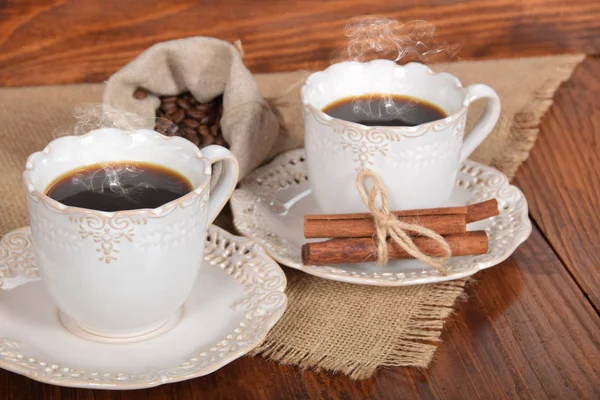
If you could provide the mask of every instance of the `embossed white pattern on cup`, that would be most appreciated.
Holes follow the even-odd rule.
[[[149,130],[126,132],[113,129],[100,129],[81,136],[62,137],[51,142],[44,150],[29,156],[23,177],[26,187],[37,266],[48,290],[59,309],[65,326],[74,331],[80,328],[96,336],[97,340],[125,340],[154,332],[177,316],[194,283],[202,261],[206,230],[229,198],[237,181],[237,161],[229,151],[219,146],[209,146],[200,151],[189,141],[178,137],[169,138]],[[43,191],[55,178],[84,165],[123,160],[149,162],[168,167],[185,176],[194,187],[193,191],[180,198],[156,208],[111,212],[106,212],[66,206],[46,196]],[[210,194],[211,163],[223,161],[223,171],[214,189]]]
[[[365,63],[343,62],[311,75],[302,89],[305,132],[305,144],[311,188],[321,211],[327,213],[350,213],[367,211],[356,189],[355,181],[360,168],[370,168],[379,173],[386,185],[390,207],[395,210],[441,206],[449,197],[454,185],[460,162],[467,158],[491,131],[501,113],[498,95],[486,85],[478,84],[464,88],[458,79],[447,73],[434,73],[425,65],[412,62],[402,67],[389,60],[375,60]],[[323,112],[323,108],[334,101],[365,94],[404,95],[432,103],[443,109],[449,117],[412,127],[367,126],[334,118]],[[487,99],[486,110],[463,142],[468,107],[470,103],[480,98]]]

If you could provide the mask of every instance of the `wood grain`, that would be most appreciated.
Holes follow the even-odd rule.
[[[570,272],[598,310],[600,309],[600,123],[600,57],[587,59],[578,69],[571,80],[565,84],[556,96],[554,105],[542,122],[540,136],[529,158],[517,175],[516,184],[522,188],[530,204],[531,214]]]
[[[294,367],[275,364],[258,357],[245,357],[206,377],[146,390],[115,392],[62,388],[35,382],[18,375],[0,370],[0,398],[18,400],[55,398],[88,400],[121,399],[336,399],[477,399],[518,398],[599,399],[600,365],[600,319],[536,229],[531,237],[507,262],[476,275],[476,280],[467,291],[469,299],[458,302],[456,313],[450,320],[442,337],[442,343],[429,370],[422,371],[414,368],[388,368],[380,370],[373,378],[362,381],[352,381],[344,376],[327,373],[303,372]],[[289,273],[302,273],[287,269]]]
[[[14,86],[82,82],[101,82],[153,43],[172,39],[197,35],[215,36],[230,41],[241,39],[246,53],[245,59],[252,72],[264,72],[322,68],[327,65],[333,52],[346,45],[342,30],[345,22],[353,16],[375,14],[394,17],[402,21],[423,19],[435,25],[442,42],[462,44],[459,56],[464,59],[519,56],[571,52],[600,53],[600,3],[596,0],[470,0],[407,0],[403,1],[341,0],[320,1],[312,0],[237,0],[201,2],[190,0],[157,1],[153,0],[124,1],[120,0],[2,0],[0,4],[0,86]]]

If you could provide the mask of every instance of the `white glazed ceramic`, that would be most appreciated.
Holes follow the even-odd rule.
[[[284,292],[286,281],[283,271],[257,244],[247,239],[234,236],[212,225],[199,247],[205,246],[204,261],[197,280],[183,307],[183,316],[172,329],[160,336],[139,342],[119,345],[87,341],[68,332],[61,324],[51,298],[37,276],[30,231],[27,227],[8,233],[0,242],[0,367],[42,382],[64,386],[100,389],[140,389],[190,379],[211,373],[247,353],[260,344],[284,312],[287,302]],[[164,267],[175,274],[179,265],[170,263]]]
[[[97,340],[133,340],[159,333],[175,323],[180,316],[179,308],[190,293],[201,265],[206,230],[230,197],[237,180],[237,161],[229,151],[219,146],[210,146],[200,151],[190,141],[177,137],[167,137],[150,130],[127,132],[114,129],[100,129],[81,136],[67,136],[52,141],[45,149],[29,156],[23,176],[27,194],[37,265],[51,298],[60,309],[64,324],[75,332]],[[103,162],[123,160],[151,162],[171,168],[186,177],[195,189],[186,195],[155,209],[145,209],[115,212],[105,212],[65,206],[43,194],[48,185],[57,177],[81,166]],[[223,160],[224,168],[216,187],[210,194],[211,164]]]
[[[447,266],[450,274],[443,276],[436,270],[416,260],[401,260],[391,261],[385,266],[378,266],[374,263],[346,264],[331,266],[317,266],[303,265],[301,259],[301,245],[309,241],[303,237],[303,215],[316,213],[318,209],[310,188],[304,149],[288,152],[278,157],[268,165],[259,169],[243,180],[231,199],[235,227],[243,234],[259,242],[276,261],[288,266],[322,278],[352,283],[379,286],[399,286],[432,283],[461,278],[498,264],[507,258],[531,234],[531,226],[526,199],[519,189],[509,184],[507,177],[497,170],[469,160],[461,165],[451,197],[445,205],[449,206],[470,204],[493,198],[498,199],[500,215],[468,225],[468,230],[485,230],[489,238],[489,253],[482,255],[452,257]]]
[[[447,73],[434,73],[425,65],[412,62],[402,67],[389,60],[376,60],[365,63],[343,62],[311,75],[302,89],[305,131],[305,146],[311,187],[321,213],[350,213],[367,211],[356,189],[357,172],[362,168],[371,168],[380,174],[386,186],[390,208],[396,210],[437,207],[447,201],[453,189],[459,167],[492,130],[500,114],[500,101],[495,91],[486,85],[476,84],[464,88],[457,78]],[[333,118],[321,111],[324,107],[337,100],[363,94],[400,94],[427,101],[440,107],[448,114],[448,118],[412,127],[370,127]],[[468,107],[474,100],[487,98],[486,109],[463,143]]]

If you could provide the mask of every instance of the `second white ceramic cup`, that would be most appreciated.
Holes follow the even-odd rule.
[[[391,210],[439,207],[450,197],[460,165],[491,132],[500,115],[500,100],[495,91],[486,85],[476,84],[464,88],[457,78],[447,73],[435,73],[426,66],[415,62],[400,66],[389,60],[376,60],[365,63],[355,62],[343,62],[311,75],[302,89],[305,132],[305,146],[310,184],[321,213],[351,213],[368,211],[356,188],[357,173],[362,168],[370,168],[379,174],[385,183]],[[444,110],[448,117],[413,127],[367,126],[334,118],[321,111],[328,105],[338,100],[368,94],[403,95],[429,102]],[[463,141],[468,106],[477,99],[486,99],[487,103],[483,114]]]

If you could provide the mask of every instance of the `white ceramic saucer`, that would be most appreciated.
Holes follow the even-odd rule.
[[[173,328],[157,337],[135,343],[119,344],[100,343],[83,339],[69,332],[60,323],[57,310],[50,299],[37,275],[29,228],[25,227],[7,234],[0,242],[0,302],[0,367],[42,382],[65,386],[102,389],[140,389],[185,380],[209,374],[252,350],[262,342],[268,332],[280,318],[286,307],[287,299],[283,291],[286,285],[286,278],[280,267],[256,244],[249,240],[231,235],[213,225],[208,232],[204,263],[192,294],[183,306],[183,315]]]
[[[449,275],[443,276],[436,270],[416,260],[404,260],[392,261],[384,267],[371,263],[324,266],[303,265],[301,261],[301,244],[308,242],[303,236],[303,215],[319,213],[310,190],[304,156],[304,149],[289,151],[278,157],[268,165],[259,169],[243,180],[231,199],[235,227],[243,234],[259,242],[275,260],[283,264],[322,278],[352,283],[380,286],[400,286],[429,283],[456,279],[474,274],[478,271],[495,265],[506,259],[531,234],[531,226],[526,199],[519,189],[509,184],[507,177],[493,168],[468,160],[461,167],[453,194],[447,205],[464,205],[495,198],[499,201],[500,216],[468,225],[468,230],[485,230],[489,238],[489,251],[485,255],[453,257],[448,264]]]

